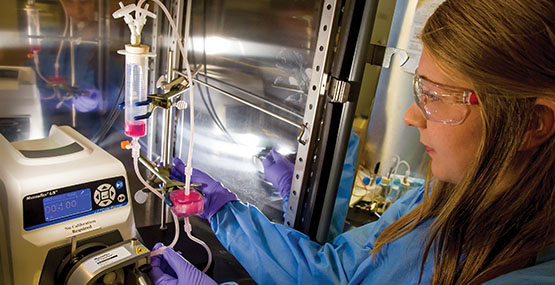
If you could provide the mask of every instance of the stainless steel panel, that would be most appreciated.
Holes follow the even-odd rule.
[[[230,0],[226,1],[193,1],[191,28],[189,47],[192,51],[190,58],[192,64],[199,64],[203,66],[202,72],[211,78],[219,80],[233,86],[237,86],[270,102],[275,103],[296,114],[302,116],[309,84],[321,6],[320,1],[309,0],[295,1],[251,1]]]
[[[201,67],[197,79],[217,88],[211,88],[199,83],[195,84],[195,126],[193,166],[208,173],[238,195],[241,200],[256,205],[271,219],[279,221],[283,220],[282,201],[275,189],[264,181],[264,175],[258,172],[253,157],[274,147],[282,153],[294,155],[297,151],[297,137],[300,133],[311,80],[322,3],[318,1],[231,1],[193,1],[190,36],[188,44],[189,62],[194,68]],[[186,161],[190,127],[190,108],[183,111],[176,111],[171,121],[175,126],[173,155]],[[227,93],[251,103],[274,114],[269,114],[233,99]],[[155,138],[153,149],[156,157],[161,141]],[[154,121],[161,123],[161,115],[156,115]],[[188,101],[188,92],[182,96]]]
[[[413,176],[423,178],[425,173],[427,158],[424,148],[419,142],[419,134],[416,128],[406,126],[403,121],[403,114],[413,102],[412,87],[412,74],[407,72],[400,66],[399,57],[394,56],[390,68],[382,68],[373,105],[367,132],[367,141],[364,147],[366,165],[367,169],[373,170],[376,163],[381,162],[380,175],[386,175],[392,166],[395,155],[410,163]],[[418,0],[397,0],[387,46],[409,50],[409,39],[415,11]],[[418,60],[411,53],[412,60]]]

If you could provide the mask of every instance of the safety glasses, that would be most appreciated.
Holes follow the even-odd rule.
[[[468,106],[478,104],[477,96],[473,91],[444,85],[437,84],[415,74],[413,80],[413,88],[414,100],[426,119],[432,121],[439,122],[444,124],[455,125],[461,124],[466,118],[470,111]]]

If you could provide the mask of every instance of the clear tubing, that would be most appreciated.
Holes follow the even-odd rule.
[[[193,84],[193,80],[191,72],[189,63],[187,59],[187,49],[184,49],[183,57],[185,63],[186,71],[189,81],[189,88],[190,94],[189,98],[190,112],[190,137],[188,153],[187,161],[187,165],[185,169],[185,190],[186,194],[189,194],[190,186],[190,181],[192,173],[192,155],[193,149],[195,121],[194,118],[194,95],[193,91],[194,89]],[[188,25],[191,15],[191,0],[188,0],[187,5],[187,17],[186,21]],[[188,39],[188,30],[185,31],[186,34],[185,41]]]
[[[33,51],[33,59],[37,75],[46,83],[53,83],[47,79],[41,72],[39,68],[40,64],[39,63],[39,55],[37,51]]]
[[[397,165],[394,171],[394,174],[397,174],[399,166],[403,164],[405,165],[407,169],[405,173],[405,177],[406,176],[410,175],[411,170],[410,165],[407,161],[403,160],[401,160]]]
[[[67,9],[63,1],[59,1],[63,9],[65,18],[64,33],[63,31],[62,39],[60,42],[55,62],[54,66],[55,68],[55,76],[58,77],[59,75],[59,61],[65,38],[66,37],[69,23],[69,17],[67,11]]]
[[[142,184],[153,193],[157,196],[164,202],[164,197],[158,190],[154,188],[149,184],[145,181],[140,172],[138,167],[138,163],[140,152],[140,145],[138,141],[138,137],[133,137],[131,145],[133,161],[134,168],[136,175]],[[175,226],[175,233],[174,238],[172,242],[168,247],[173,248],[177,242],[179,238],[180,231],[178,218],[175,213],[171,212],[173,217]]]
[[[189,88],[190,96],[189,94],[190,108],[190,138],[187,161],[185,169],[185,191],[188,196],[190,186],[190,180],[192,172],[192,154],[193,150],[194,130],[194,95],[193,80],[192,75],[187,57],[187,52],[181,36],[179,35],[177,27],[171,16],[169,12],[162,2],[158,0],[151,0],[154,2],[160,7],[166,16],[169,22],[173,32],[177,39],[178,46],[182,54],[187,75],[189,83]],[[190,18],[191,4],[189,0],[188,5],[187,17]],[[147,0],[139,0],[136,7],[141,7],[145,2]],[[186,35],[188,36],[188,31],[186,31]],[[186,36],[185,40],[188,38]]]
[[[187,14],[185,18],[185,34],[184,38],[186,42],[189,37],[189,31],[191,23],[191,0],[187,0]],[[181,151],[183,148],[183,135],[181,135],[179,139],[179,157],[181,157]],[[192,82],[193,82],[191,77],[189,73],[186,73],[187,77],[189,77],[189,81],[191,85],[191,89],[193,85]],[[181,116],[181,123],[182,127],[185,121],[185,116]],[[187,58],[187,54],[186,54],[182,57]],[[187,61],[187,67],[189,67],[189,63]],[[178,41],[182,41],[181,37]],[[184,46],[188,43],[183,43]],[[185,49],[185,52],[187,52],[187,49]],[[191,93],[191,96],[193,96],[193,93]]]
[[[179,49],[184,57],[184,60],[187,61],[187,58],[185,57],[186,53],[183,43],[181,39],[182,39],[178,32],[177,26],[176,25],[172,18],[170,13],[162,2],[158,0],[151,0],[154,2],[160,7],[166,16],[169,22],[171,27],[174,34],[179,41],[177,41]],[[141,7],[146,1],[147,0],[139,0],[136,6]],[[186,65],[187,67],[188,65],[188,61]]]
[[[130,137],[143,137],[146,133],[146,124],[145,119],[135,120],[135,116],[147,114],[148,106],[136,106],[136,103],[147,101],[147,85],[148,79],[147,75],[148,71],[148,51],[149,47],[145,45],[131,46],[133,45],[125,45],[126,66],[125,69],[125,134]]]
[[[208,261],[206,266],[202,271],[202,272],[206,272],[209,268],[212,262],[212,256],[211,251],[207,244],[205,243],[201,240],[195,237],[191,234],[192,228],[188,217],[184,219],[184,230],[188,237],[193,241],[199,244],[204,247],[207,252],[208,257]]]
[[[179,39],[177,42],[180,50],[183,56],[184,63],[186,68],[186,72],[190,86],[189,85],[190,99],[190,139],[187,163],[185,169],[185,173],[186,179],[185,184],[185,191],[188,195],[190,187],[190,180],[192,172],[192,156],[193,146],[194,124],[194,92],[192,75],[187,57],[186,49],[184,48],[184,44],[178,32],[178,30],[169,12],[162,2],[158,0],[153,0],[163,11],[167,18],[172,28],[174,35]],[[185,220],[185,230],[190,238],[203,246],[207,251],[209,260],[207,265],[203,272],[206,272],[211,264],[212,258],[211,252],[207,245],[199,239],[196,238],[190,234],[191,230],[191,226],[187,217]],[[191,1],[189,0],[188,3],[188,19],[190,16]],[[141,7],[145,0],[139,0],[136,7]],[[172,243],[172,248],[177,239],[178,232],[176,229],[176,237]],[[178,220],[173,212],[172,212],[176,221]],[[152,190],[149,184],[147,187]],[[136,142],[136,137],[132,139]],[[188,31],[186,31],[186,35],[188,35]]]

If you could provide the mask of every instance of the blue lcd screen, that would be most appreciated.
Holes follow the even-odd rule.
[[[44,198],[43,202],[45,221],[51,221],[76,214],[77,214],[92,210],[91,192],[89,188],[79,190],[48,197]]]

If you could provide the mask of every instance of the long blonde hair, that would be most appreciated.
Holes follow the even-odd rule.
[[[421,36],[424,45],[434,58],[448,74],[457,74],[471,80],[479,99],[484,128],[479,154],[461,181],[457,185],[435,181],[431,191],[419,206],[384,230],[377,240],[373,252],[377,253],[384,245],[405,235],[427,218],[435,218],[428,235],[421,271],[430,252],[434,249],[434,271],[432,280],[433,284],[478,284],[534,263],[538,251],[555,242],[555,135],[533,150],[520,151],[527,131],[538,127],[537,113],[532,111],[536,97],[543,97],[555,101],[555,4],[553,0],[446,0],[428,20]],[[491,199],[492,189],[496,191],[495,199]]]

